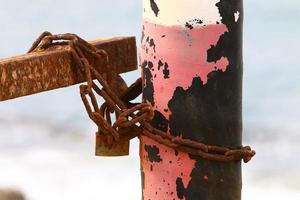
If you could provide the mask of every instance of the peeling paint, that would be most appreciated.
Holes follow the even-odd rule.
[[[186,138],[210,144],[222,145],[230,147],[237,147],[241,145],[241,100],[242,58],[241,54],[242,42],[242,1],[230,0],[177,0],[171,1],[155,0],[160,11],[158,16],[156,17],[150,7],[149,1],[144,1],[145,11],[144,16],[143,33],[145,38],[151,38],[155,44],[155,51],[150,47],[149,43],[144,39],[141,46],[141,58],[143,62],[144,92],[144,100],[152,103],[156,110],[155,116],[151,125],[179,138]],[[150,162],[147,158],[148,153],[142,148],[140,153],[141,164],[145,174],[145,188],[143,188],[143,199],[162,199],[209,200],[213,199],[224,200],[239,200],[241,195],[241,167],[239,162],[225,164],[206,160],[180,152],[175,151],[146,137],[141,136],[141,146],[156,146],[159,150],[160,162]],[[153,65],[149,66],[150,61]]]
[[[155,1],[156,0],[150,0],[150,4],[151,8],[157,18],[159,11],[159,9]]]
[[[156,52],[152,51],[149,51],[147,40],[142,43],[142,49],[141,56],[146,62],[158,63],[159,68],[154,68],[151,70],[145,70],[144,74],[147,88],[153,88],[153,97],[147,97],[150,101],[156,105],[157,109],[161,112],[168,108],[167,104],[172,97],[176,87],[180,86],[184,88],[188,88],[191,85],[192,79],[186,77],[201,77],[204,83],[206,83],[208,74],[212,71],[219,70],[225,71],[228,64],[226,57],[221,57],[214,62],[207,62],[207,50],[216,44],[220,36],[226,32],[227,28],[223,24],[217,25],[213,25],[191,29],[184,28],[180,26],[166,27],[149,22],[144,23],[146,37],[150,37],[149,32],[156,43]],[[166,34],[167,37],[162,38],[161,34]],[[168,117],[169,113],[165,113],[165,117]],[[147,96],[149,93],[145,92],[143,93]],[[149,65],[146,65],[146,69],[148,69]],[[154,78],[153,78],[154,74],[158,75]],[[186,35],[190,35],[187,39]]]
[[[196,26],[200,26],[216,24],[221,22],[221,17],[218,9],[215,4],[219,2],[219,0],[172,0],[172,2],[165,0],[155,0],[155,6],[152,2],[154,2],[153,0],[143,0],[144,8],[144,19],[150,22],[157,24],[169,26],[178,25],[185,26],[186,22],[190,22],[195,19],[201,20],[204,23],[195,24]],[[154,12],[153,7],[156,7],[159,9],[159,15],[158,12]]]

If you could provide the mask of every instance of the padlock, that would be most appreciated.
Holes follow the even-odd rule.
[[[96,142],[95,155],[98,156],[110,157],[117,156],[125,156],[129,155],[130,142],[128,141],[121,141],[117,143],[114,143],[110,145],[105,144],[105,142],[103,142],[103,137],[98,133],[96,133]]]

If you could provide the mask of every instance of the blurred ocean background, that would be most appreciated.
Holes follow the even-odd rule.
[[[138,150],[138,140],[132,141],[131,157],[115,158],[104,158],[94,157],[94,133],[96,128],[87,118],[79,96],[78,86],[49,92],[0,103],[0,188],[15,188],[21,190],[29,200],[43,200],[66,199],[79,200],[104,199],[113,200],[117,199],[132,200],[141,199],[141,192]],[[282,199],[296,200],[300,199],[300,83],[299,51],[300,41],[300,0],[246,0],[245,5],[244,41],[244,144],[251,144],[258,153],[251,163],[243,165],[243,200]],[[0,57],[7,57],[24,53],[40,33],[46,30],[55,33],[74,32],[86,39],[124,35],[136,35],[139,42],[141,34],[142,0],[112,0],[108,1],[90,0],[81,1],[73,0],[29,0],[25,1],[13,0],[0,0]],[[139,75],[139,71],[124,75],[129,82],[133,82]]]

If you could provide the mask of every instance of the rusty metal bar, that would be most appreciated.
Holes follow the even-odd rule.
[[[73,58],[71,49],[68,45],[63,47],[59,46],[42,52],[36,52],[15,57],[0,60],[0,101],[3,101],[42,92],[69,86],[77,84],[85,81],[84,71],[77,65]],[[98,39],[89,43],[96,45],[97,48],[105,50],[108,54],[110,58],[111,65],[115,67],[118,73],[124,73],[137,69],[137,54],[135,37],[118,37],[110,39]],[[103,66],[107,63],[103,62]]]

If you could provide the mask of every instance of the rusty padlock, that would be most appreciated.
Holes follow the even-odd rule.
[[[130,141],[123,141],[109,145],[109,146],[103,143],[103,139],[99,133],[96,133],[96,142],[95,155],[98,156],[105,156],[109,157],[112,156],[125,156],[129,155]]]

